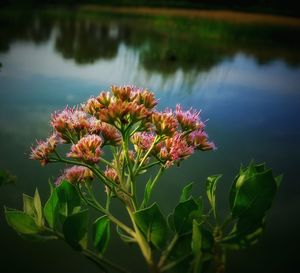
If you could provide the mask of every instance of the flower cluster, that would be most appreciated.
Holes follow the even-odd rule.
[[[57,135],[53,134],[45,141],[39,140],[41,141],[37,141],[37,145],[35,147],[31,147],[31,150],[30,159],[38,160],[40,161],[42,166],[46,165],[49,161],[49,158],[50,156],[54,151],[58,143],[58,139]]]
[[[89,99],[79,107],[71,108],[67,107],[63,110],[54,113],[51,118],[51,124],[54,134],[45,141],[39,141],[36,147],[32,148],[30,158],[41,161],[42,166],[50,162],[50,155],[54,153],[53,161],[59,161],[81,165],[87,164],[92,166],[106,160],[102,158],[104,145],[117,146],[113,151],[118,153],[106,169],[96,168],[103,176],[117,184],[129,174],[124,174],[124,169],[134,167],[135,173],[141,173],[140,169],[147,168],[148,163],[152,165],[151,160],[166,168],[178,163],[187,158],[197,150],[207,151],[215,148],[214,144],[208,141],[208,136],[205,130],[205,123],[200,120],[200,111],[191,108],[185,112],[179,104],[175,110],[167,109],[160,111],[156,110],[157,100],[154,94],[148,90],[128,85],[123,86],[112,86],[111,92],[102,91],[98,96]],[[77,182],[90,175],[90,170],[79,167],[66,170],[59,180],[66,179],[72,182]],[[67,144],[71,144],[70,151],[65,155],[73,160],[65,159],[59,155],[55,149],[58,144]],[[122,171],[117,172],[112,166],[122,168]],[[117,173],[121,173],[123,178],[118,177]]]
[[[89,119],[87,114],[83,111],[79,110],[76,108],[70,108],[66,107],[63,111],[55,112],[52,116],[51,120],[51,124],[53,128],[61,139],[69,143],[75,140],[74,139],[78,140],[83,136],[88,133],[90,125]]]
[[[88,135],[82,138],[78,141],[78,143],[72,145],[71,150],[67,155],[68,157],[77,159],[81,160],[86,163],[90,163],[91,164],[99,162],[101,153],[101,146],[103,142],[100,136],[96,135],[92,134],[94,135]]]
[[[60,185],[63,180],[65,180],[71,183],[77,183],[82,182],[88,180],[92,180],[94,177],[93,172],[87,168],[82,166],[75,166],[65,169],[62,175],[58,177],[55,183],[56,186]]]

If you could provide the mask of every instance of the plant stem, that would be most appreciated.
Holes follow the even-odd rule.
[[[153,265],[151,249],[149,245],[141,232],[138,228],[135,222],[135,220],[133,214],[133,213],[129,207],[127,207],[127,210],[133,225],[135,231],[135,235],[134,237],[136,240],[146,261],[150,268],[151,267],[154,266]]]
[[[115,264],[109,260],[102,257],[100,257],[94,253],[90,250],[88,249],[86,249],[82,251],[83,254],[101,266],[105,265],[108,266],[113,269],[119,272],[125,273],[129,273],[130,272],[123,268],[118,265]]]
[[[176,233],[173,238],[172,240],[165,251],[164,252],[160,259],[158,264],[158,268],[162,268],[162,267],[165,263],[165,262],[167,259],[169,255],[176,243],[179,237],[177,233]]]
[[[140,163],[136,169],[135,171],[134,169],[135,174],[137,174],[139,170],[147,158],[154,147],[160,139],[160,137],[156,135],[152,144],[142,159]]]
[[[109,260],[99,256],[92,252],[91,250],[87,249],[83,249],[81,252],[86,256],[92,259],[93,261],[101,266],[103,266],[103,264],[110,267],[111,268],[123,273],[128,273],[130,272],[115,264]],[[64,236],[63,234],[48,227],[44,226],[44,230],[53,234],[59,238],[59,239],[64,240]]]
[[[95,198],[93,194],[90,193],[91,199],[92,197],[92,202],[85,197],[85,196],[81,194],[81,196],[85,201],[88,205],[108,216],[109,219],[118,226],[130,235],[130,236],[135,237],[135,232],[130,228],[122,222],[115,217],[107,210],[103,207],[101,205]]]

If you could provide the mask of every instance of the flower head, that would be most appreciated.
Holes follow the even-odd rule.
[[[49,157],[54,151],[56,147],[59,142],[59,140],[56,134],[52,134],[46,141],[41,141],[43,140],[37,141],[37,145],[35,147],[31,147],[31,150],[30,159],[39,160],[42,166],[46,165],[49,161]]]
[[[90,120],[90,127],[89,131],[92,135],[93,134],[101,135],[104,141],[103,145],[107,145],[105,144],[112,145],[119,145],[121,141],[121,135],[119,131],[113,126],[107,123],[101,121],[93,117],[91,117]]]
[[[204,151],[212,150],[216,149],[215,145],[213,142],[209,142],[207,133],[203,130],[198,130],[194,131],[187,136],[187,140],[189,144],[195,147],[195,149],[201,150]]]
[[[154,133],[150,132],[136,132],[131,138],[132,143],[134,144],[135,150],[140,150],[138,149],[146,150],[150,149],[150,148],[153,143],[155,139],[155,137]]]
[[[154,112],[152,116],[152,122],[155,128],[156,133],[159,135],[163,135],[168,136],[170,137],[174,135],[178,127],[178,123],[171,110],[168,110],[164,112]]]
[[[73,166],[73,167],[65,169],[62,175],[59,177],[58,178],[55,183],[56,186],[59,186],[63,180],[65,180],[71,183],[77,183],[82,182],[87,180],[91,180],[95,177],[94,176],[91,170],[83,166]]]
[[[134,101],[139,104],[141,104],[145,106],[146,108],[150,109],[154,108],[157,104],[158,102],[155,97],[155,95],[151,92],[147,90],[142,90],[144,91],[137,92],[137,94]]]
[[[94,116],[98,116],[100,109],[104,107],[96,98],[93,97],[89,99],[88,100],[84,105],[83,103],[82,107],[83,111],[89,114]]]
[[[110,180],[118,184],[120,183],[120,181],[117,173],[115,169],[113,168],[109,168],[111,167],[106,166],[106,170],[104,172],[105,176]]]
[[[203,128],[204,128],[204,126],[203,122],[202,122],[199,117],[200,113],[201,112],[191,108],[187,111],[184,111],[182,110],[180,105],[178,103],[176,106],[176,112],[175,110],[176,117],[183,131],[196,130]]]
[[[165,140],[160,150],[158,155],[161,160],[165,162],[165,166],[168,167],[172,166],[173,164],[185,159],[191,155],[194,151],[194,147],[188,144],[186,140],[180,133],[176,133],[174,136]]]
[[[103,142],[100,136],[94,134],[92,135],[88,135],[82,138],[78,141],[78,143],[72,145],[71,150],[67,155],[69,157],[78,159],[83,161],[87,163],[97,163],[100,159],[100,155],[102,154],[101,147],[101,146]]]
[[[70,142],[75,139],[84,135],[88,132],[89,124],[88,117],[86,113],[82,111],[75,108],[70,108],[66,107],[63,111],[57,112],[56,111],[53,115],[52,113],[51,124],[52,126],[59,136],[64,140],[68,142]]]

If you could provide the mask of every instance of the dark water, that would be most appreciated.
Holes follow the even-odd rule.
[[[18,177],[17,185],[0,188],[0,204],[21,208],[21,192],[33,194],[35,187],[39,188],[44,201],[47,195],[47,179],[58,175],[60,166],[52,166],[41,168],[38,164],[27,159],[30,144],[37,138],[45,138],[48,134],[50,113],[67,105],[77,104],[115,84],[133,84],[153,90],[160,99],[160,107],[174,107],[177,102],[187,108],[192,106],[202,110],[203,119],[209,119],[207,131],[218,147],[218,151],[196,154],[178,168],[171,169],[163,178],[154,198],[162,204],[163,211],[167,214],[172,210],[179,195],[180,188],[191,180],[196,182],[194,194],[202,194],[205,177],[211,174],[224,173],[223,181],[219,189],[221,211],[227,211],[226,195],[229,186],[241,163],[247,164],[252,158],[259,162],[265,161],[277,174],[284,173],[284,179],[272,209],[268,215],[266,232],[259,245],[241,253],[231,252],[228,259],[228,272],[288,272],[298,260],[300,200],[300,192],[298,171],[300,164],[300,29],[277,26],[234,24],[215,21],[158,17],[137,17],[110,15],[81,14],[60,12],[43,14],[3,13],[0,17],[0,152],[0,169],[8,169]],[[97,268],[62,242],[51,242],[41,245],[22,241],[6,224],[1,210],[0,236],[1,240],[0,272],[13,273],[23,272],[66,273],[97,272]],[[146,272],[143,263],[134,247],[124,246],[115,238],[107,254],[137,272]]]

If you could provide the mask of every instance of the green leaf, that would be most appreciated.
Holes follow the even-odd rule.
[[[241,218],[235,224],[232,230],[229,235],[223,238],[221,242],[225,246],[230,249],[243,249],[248,247],[257,243],[264,230],[264,219],[257,219]]]
[[[136,223],[145,236],[148,242],[152,242],[154,246],[160,249],[164,246],[167,238],[168,232],[168,228],[165,219],[156,203],[149,207],[135,212],[134,217]]]
[[[143,201],[141,207],[141,209],[145,208],[148,204],[151,194],[152,190],[152,182],[151,177],[146,184],[145,188]]]
[[[128,243],[135,243],[136,241],[137,240],[133,238],[124,233],[118,226],[116,226],[116,230],[119,236],[123,242]]]
[[[173,213],[170,213],[167,217],[167,222],[169,229],[172,229],[170,230],[175,231],[174,221],[174,217]]]
[[[194,199],[190,199],[184,202],[179,203],[176,207],[174,211],[173,220],[174,218],[174,225],[175,229],[178,234],[181,234],[192,231],[192,225],[193,219],[200,221],[202,217],[202,207],[201,207],[196,203]]]
[[[34,218],[35,218],[36,214],[34,203],[34,201],[33,197],[29,196],[25,194],[23,194],[23,211],[30,216]]]
[[[184,187],[181,194],[180,198],[180,202],[184,202],[188,200],[191,196],[191,194],[192,188],[194,183],[193,182],[189,184]]]
[[[93,225],[93,243],[99,253],[102,254],[104,253],[108,246],[108,245],[110,238],[110,222],[109,218],[105,215],[96,219]]]
[[[264,217],[265,213],[271,206],[274,197],[277,190],[277,186],[278,182],[274,178],[271,170],[263,170],[263,172],[256,172],[257,169],[262,170],[262,168],[254,168],[257,166],[252,165],[242,172],[235,180],[231,190],[230,197],[230,205],[233,217],[235,218],[240,217],[249,217],[253,219],[262,218]]]
[[[84,210],[80,212],[69,216],[65,219],[63,226],[63,232],[65,239],[66,242],[74,249],[80,251],[86,247],[87,245],[87,238],[88,216],[88,210]]]
[[[29,215],[24,212],[10,209],[9,208],[5,208],[5,213],[6,219],[8,223],[13,229],[19,233],[24,234],[35,234],[39,232],[39,228],[36,223],[34,219]]]
[[[57,192],[58,191],[54,190],[50,192],[52,193],[51,194],[44,207],[44,215],[46,219],[48,224],[52,229],[55,227],[56,223],[58,220],[58,214],[59,210],[58,201],[59,203]]]
[[[215,194],[217,183],[222,176],[223,175],[214,175],[208,177],[206,183],[206,192],[208,199],[213,211],[214,216],[216,217],[216,198]]]
[[[39,194],[38,189],[36,189],[35,192],[33,200],[34,204],[34,206],[36,213],[36,221],[38,226],[42,226],[43,222],[43,218],[42,207],[41,200]]]
[[[172,249],[168,258],[168,263],[162,268],[166,271],[173,269],[172,272],[190,272],[189,269],[191,264],[192,258],[192,252],[191,243],[192,237],[191,233],[187,233],[179,236],[173,248]]]
[[[72,214],[73,213],[74,213],[73,209],[82,205],[82,203],[81,198],[76,189],[73,185],[66,181],[63,181],[55,190],[57,193],[58,198],[59,202],[59,205],[63,207],[63,210],[59,210],[65,213],[63,215],[67,216]]]

